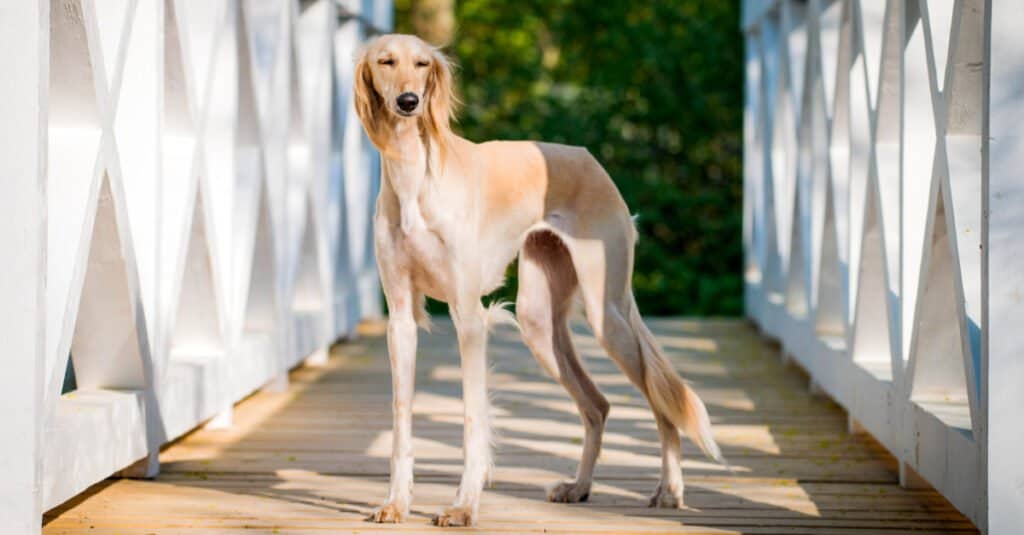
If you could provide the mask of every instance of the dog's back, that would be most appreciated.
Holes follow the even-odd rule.
[[[581,230],[596,224],[610,222],[614,224],[631,226],[628,209],[618,190],[605,170],[586,148],[553,143],[526,141],[493,141],[474,146],[483,157],[476,161],[487,162],[481,174],[489,208],[499,212],[514,209],[522,216],[539,220],[561,217],[566,225]]]

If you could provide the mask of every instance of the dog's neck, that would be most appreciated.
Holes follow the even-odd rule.
[[[433,156],[436,151],[432,150],[432,144],[419,119],[394,119],[391,125],[388,150],[382,151],[383,162],[389,182],[399,201],[401,216],[401,228],[407,233],[425,225],[419,205],[419,196],[432,168],[431,163],[436,160]]]
[[[395,167],[404,167],[414,164],[426,167],[421,170],[427,173],[437,163],[438,157],[436,144],[431,138],[421,118],[411,119],[391,118],[386,150],[381,151],[383,159]]]

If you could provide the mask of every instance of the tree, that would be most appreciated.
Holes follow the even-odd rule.
[[[411,22],[414,33],[433,45],[442,46],[451,44],[455,28],[454,0],[411,0],[409,8]]]

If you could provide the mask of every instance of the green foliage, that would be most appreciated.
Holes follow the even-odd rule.
[[[456,129],[469,140],[534,139],[586,146],[608,168],[632,210],[639,215],[640,240],[637,251],[634,285],[640,307],[646,314],[735,315],[742,311],[741,195],[742,53],[738,2],[716,0],[634,1],[553,0],[457,0],[456,5],[457,36],[448,51],[460,67],[457,75],[464,107]],[[409,0],[396,1],[397,31],[410,32]],[[514,279],[500,294],[514,297]]]

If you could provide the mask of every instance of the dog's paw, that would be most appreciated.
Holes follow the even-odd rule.
[[[552,502],[561,503],[568,503],[585,502],[589,499],[590,491],[590,484],[584,485],[574,481],[563,481],[549,488],[547,492],[547,500]]]
[[[476,520],[471,509],[467,507],[451,507],[446,509],[441,513],[433,517],[432,521],[434,525],[442,527],[452,527],[473,526]]]
[[[648,507],[656,508],[679,509],[684,507],[682,487],[677,490],[668,489],[660,483],[649,499]]]
[[[389,503],[381,506],[374,510],[366,520],[371,522],[380,523],[400,523],[404,521],[407,511],[394,504]]]

